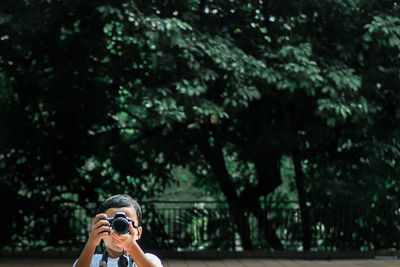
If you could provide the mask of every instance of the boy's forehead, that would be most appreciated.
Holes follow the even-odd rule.
[[[117,211],[118,212],[123,212],[127,215],[125,216],[132,218],[136,222],[138,221],[137,216],[135,210],[131,207],[123,207],[119,208],[110,208],[104,212],[107,214],[107,217],[114,217]]]

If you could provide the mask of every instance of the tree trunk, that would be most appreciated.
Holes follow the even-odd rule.
[[[211,146],[208,140],[208,136],[199,131],[196,139],[199,149],[204,156],[206,160],[210,166],[219,183],[221,190],[225,196],[228,202],[230,211],[235,225],[241,240],[242,245],[244,250],[249,250],[253,249],[253,248],[249,233],[250,231],[247,217],[245,217],[241,211],[239,200],[234,186],[231,180],[231,178],[226,168],[225,160],[223,154],[222,147],[219,140],[217,136],[214,136],[214,146]]]
[[[264,152],[262,157],[260,156],[255,158],[253,161],[254,162],[257,174],[258,186],[257,184],[258,190],[253,190],[257,192],[248,193],[248,195],[253,197],[253,202],[252,206],[255,208],[252,211],[253,215],[257,218],[258,222],[259,231],[263,234],[266,241],[272,246],[274,250],[285,250],[280,240],[272,226],[268,218],[268,214],[267,210],[263,210],[259,202],[259,196],[265,196],[274,191],[282,182],[280,171],[280,167],[278,163],[280,157],[275,154],[269,150]]]
[[[298,195],[300,206],[301,217],[302,225],[302,233],[303,251],[309,251],[311,247],[311,237],[309,217],[309,213],[307,205],[306,194],[304,187],[303,174],[301,166],[301,162],[297,155],[293,155],[294,168],[295,172],[295,179]]]
[[[272,226],[268,218],[268,214],[267,210],[263,209],[258,201],[255,201],[252,205],[252,211],[253,215],[257,218],[258,224],[258,228],[259,232],[263,234],[265,240],[271,245],[273,249],[277,251],[281,251],[285,249],[284,248],[279,238],[276,233],[276,231]]]
[[[311,236],[309,218],[309,214],[307,206],[306,194],[304,186],[304,181],[303,172],[301,166],[301,160],[298,156],[297,150],[300,142],[297,133],[299,127],[293,127],[287,102],[286,105],[282,102],[280,102],[282,113],[285,121],[287,133],[291,133],[287,142],[288,146],[288,150],[290,154],[292,154],[294,166],[296,187],[300,206],[301,220],[302,227],[302,231],[303,251],[309,251],[311,247]]]

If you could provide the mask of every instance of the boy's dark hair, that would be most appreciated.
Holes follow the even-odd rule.
[[[98,213],[103,213],[107,210],[111,208],[116,208],[129,207],[133,208],[136,214],[138,221],[138,226],[141,226],[142,216],[142,214],[140,206],[137,201],[128,195],[122,194],[117,194],[119,195],[114,195],[108,198],[104,201],[102,202],[98,208]]]

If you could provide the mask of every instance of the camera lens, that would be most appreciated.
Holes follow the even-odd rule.
[[[124,234],[128,232],[129,230],[129,224],[127,219],[119,217],[121,218],[115,218],[112,224],[112,228],[119,234]]]

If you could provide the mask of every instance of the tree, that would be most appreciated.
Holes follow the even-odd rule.
[[[377,68],[389,75],[390,88],[398,82],[397,67],[398,20],[393,16],[398,10],[396,3],[390,1],[385,3],[358,1],[350,3],[343,1],[332,1],[321,3],[313,1],[300,1],[288,3],[284,9],[279,1],[256,1],[248,3],[219,1],[203,1],[190,7],[175,6],[169,2],[150,7],[138,4],[139,9],[146,15],[157,14],[162,17],[176,16],[193,26],[195,32],[207,33],[210,40],[218,39],[218,44],[207,46],[204,54],[209,57],[207,67],[213,66],[214,80],[205,80],[205,86],[199,87],[196,77],[182,83],[187,92],[198,89],[200,97],[187,94],[182,102],[174,95],[163,95],[162,99],[178,99],[177,104],[181,103],[185,116],[170,116],[176,123],[167,139],[171,141],[178,132],[179,137],[190,136],[186,148],[196,144],[200,158],[204,159],[232,208],[240,201],[247,201],[257,206],[258,198],[272,192],[280,183],[279,160],[284,156],[291,156],[295,167],[295,178],[302,212],[303,244],[306,250],[311,248],[311,228],[308,212],[310,204],[320,202],[322,192],[326,200],[331,193],[329,189],[315,190],[315,185],[327,180],[334,183],[345,178],[344,187],[351,188],[365,182],[364,174],[365,166],[359,164],[369,157],[368,167],[378,171],[376,163],[380,162],[387,168],[378,168],[382,175],[367,183],[371,193],[366,197],[362,195],[367,191],[358,191],[358,199],[371,199],[374,195],[374,184],[378,183],[381,187],[390,182],[392,174],[398,170],[384,158],[371,156],[388,145],[393,148],[392,141],[385,145],[382,136],[391,140],[398,135],[393,120],[386,121],[378,112],[387,108],[385,103],[376,104],[376,99],[382,98],[388,91],[380,91],[385,76]],[[230,156],[241,163],[238,168],[243,177],[237,178],[225,168]],[[341,190],[336,191],[342,200],[354,198],[354,190]],[[198,101],[206,102],[209,109],[202,109],[203,113],[194,115],[187,103],[194,107],[203,106]],[[382,135],[374,128],[375,123],[393,125]],[[371,32],[382,36],[389,39],[372,44]],[[394,111],[399,98],[391,94],[389,102],[394,103],[388,110]],[[204,171],[196,162],[191,169],[201,177]],[[241,59],[252,59],[245,65],[252,66],[251,62],[255,62],[256,69],[247,70]],[[242,234],[242,242],[245,248],[251,248],[251,242]],[[269,243],[277,249],[283,248],[273,236]],[[173,93],[183,87],[173,84],[167,91]],[[380,57],[374,57],[374,49],[383,50]],[[181,48],[191,51],[196,44],[186,47],[182,44]],[[371,69],[379,81],[371,81]],[[185,57],[187,63],[200,56]],[[349,151],[343,163],[343,148]],[[191,68],[189,64],[182,73],[186,75]],[[325,173],[320,180],[315,180],[320,172]],[[253,173],[249,172],[248,165],[254,166]],[[339,169],[349,171],[345,176]],[[165,113],[156,109],[158,116]],[[373,58],[379,62],[364,61]],[[204,39],[197,38],[198,45]],[[347,191],[351,195],[341,195]]]
[[[15,200],[15,209],[10,209],[11,217],[20,220],[11,229],[27,223],[36,214],[53,214],[61,204],[70,201],[76,204],[94,203],[108,194],[124,191],[144,200],[161,191],[165,185],[174,181],[173,167],[188,168],[203,183],[221,192],[228,203],[234,224],[245,226],[238,229],[243,247],[248,250],[257,247],[248,235],[249,229],[247,214],[256,217],[270,248],[279,250],[284,249],[278,233],[269,233],[268,208],[261,205],[260,199],[268,198],[281,183],[281,159],[292,158],[302,220],[303,249],[308,250],[312,245],[312,228],[315,223],[309,212],[323,209],[324,205],[337,200],[388,198],[395,199],[398,155],[398,134],[399,32],[398,5],[392,1],[317,1],[204,1],[148,1],[64,3],[53,1],[6,2],[2,8],[0,25],[1,39],[0,71],[2,127],[0,156],[2,160],[1,188],[6,188],[6,198]],[[11,242],[9,235],[1,243]],[[383,189],[376,195],[376,187]]]
[[[111,155],[115,155],[114,145],[121,136],[113,115],[117,113],[119,108],[119,85],[110,80],[112,69],[106,62],[111,53],[107,48],[107,39],[104,32],[106,24],[119,19],[118,12],[119,5],[108,2],[67,3],[56,1],[31,1],[19,2],[7,1],[2,4],[1,13],[1,53],[0,62],[1,84],[1,152],[1,201],[7,203],[5,211],[13,223],[3,221],[2,225],[7,234],[2,236],[0,243],[3,246],[11,241],[24,246],[43,246],[42,240],[47,240],[47,245],[58,246],[60,240],[54,240],[54,231],[68,236],[71,229],[57,229],[64,226],[76,207],[84,206],[93,214],[95,203],[111,193],[119,192],[136,191],[135,196],[142,199],[156,193],[163,184],[157,183],[153,191],[138,190],[147,183],[154,184],[155,174],[146,176],[146,171],[140,169],[131,162],[129,176],[120,177],[119,168],[123,174],[127,166],[113,165]],[[30,231],[26,225],[43,231]],[[51,223],[56,215],[60,224]],[[134,158],[134,154],[130,153],[128,159]]]

